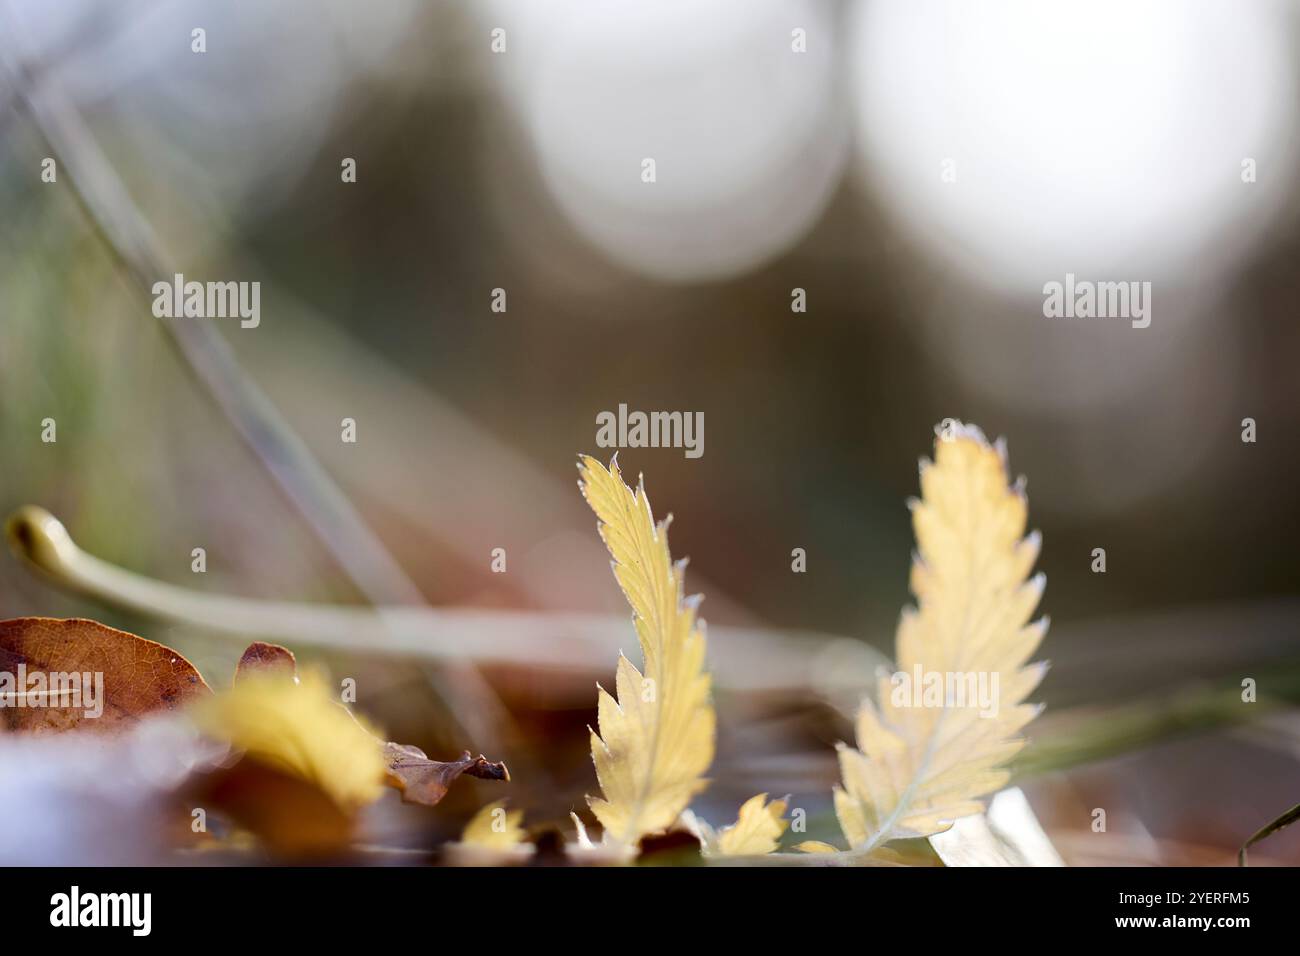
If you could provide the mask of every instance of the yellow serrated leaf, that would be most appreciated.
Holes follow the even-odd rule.
[[[497,849],[509,848],[525,842],[526,833],[521,824],[523,816],[523,810],[505,810],[506,800],[499,800],[488,804],[480,809],[465,827],[460,839],[460,844]]]
[[[668,829],[707,782],[704,777],[714,754],[715,715],[710,698],[710,678],[704,667],[704,623],[696,618],[697,599],[683,597],[684,562],[673,564],[668,545],[668,519],[656,525],[642,483],[635,492],[623,481],[615,458],[607,469],[590,456],[582,456],[579,463],[581,492],[598,517],[598,530],[612,557],[614,573],[632,609],[637,636],[644,660],[644,674],[622,656],[616,671],[616,698],[598,688],[598,731],[591,734],[592,753],[603,796],[587,798],[609,841],[634,845],[642,836]]]
[[[737,822],[719,832],[716,843],[716,852],[721,856],[755,855],[769,854],[777,849],[780,837],[789,825],[783,817],[787,806],[786,800],[774,800],[770,804],[766,802],[767,794],[763,793],[749,799],[740,808]]]
[[[910,583],[918,607],[904,610],[896,636],[897,673],[881,678],[877,704],[864,700],[856,724],[857,748],[838,747],[843,787],[834,789],[834,805],[843,831],[853,850],[868,851],[896,838],[927,836],[946,829],[957,818],[982,810],[981,797],[1001,788],[1010,776],[1004,765],[1025,745],[1020,731],[1042,708],[1023,703],[1045,674],[1045,663],[1026,664],[1046,633],[1046,620],[1027,624],[1043,594],[1043,575],[1026,580],[1039,552],[1039,535],[1024,536],[1028,507],[1022,487],[1009,484],[1003,445],[990,445],[978,428],[950,421],[937,430],[935,461],[921,463],[922,500],[911,502],[917,547]]]
[[[338,704],[326,682],[316,673],[303,674],[300,682],[291,674],[270,672],[253,674],[236,682],[230,689],[197,702],[190,711],[195,722],[208,735],[224,741],[259,761],[293,774],[320,787],[341,809],[352,810],[377,799],[382,794],[385,769],[380,740],[359,720]]]

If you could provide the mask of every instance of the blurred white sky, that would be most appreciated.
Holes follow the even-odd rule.
[[[1194,260],[1197,274],[1230,269],[1268,221],[1252,212],[1272,207],[1293,190],[1296,7],[1281,0],[1051,0],[914,0],[860,4],[849,33],[860,141],[859,168],[902,226],[924,247],[986,284],[1032,290],[1068,271],[1097,278],[1158,280],[1182,275]],[[1245,187],[1240,174],[1245,157],[1258,162],[1258,182]],[[956,182],[941,182],[941,161],[955,161]]]
[[[483,20],[501,24],[514,39],[515,67],[501,74],[504,94],[514,101],[529,132],[547,187],[572,224],[602,253],[630,269],[670,281],[720,278],[745,273],[778,255],[800,239],[821,214],[846,165],[849,136],[836,87],[834,33],[828,5],[807,0],[634,0],[613,4],[526,4],[493,0]],[[805,54],[791,52],[793,29],[804,28],[812,38]],[[642,182],[642,160],[654,159],[656,182]]]
[[[566,218],[603,258],[665,281],[707,280],[745,274],[789,250],[815,225],[849,164],[918,251],[988,286],[1019,292],[1065,273],[1151,279],[1231,270],[1293,188],[1289,171],[1295,161],[1295,32],[1300,13],[1288,0],[981,0],[861,0],[844,6],[820,0],[490,0],[474,4],[324,0],[308,3],[3,0],[26,52],[85,107],[108,106],[129,121],[153,123],[200,164],[195,189],[229,199],[290,181],[309,167],[347,87],[362,74],[401,75],[404,82],[436,83],[453,60],[495,89],[519,120],[545,186]],[[1258,161],[1258,182],[1244,190],[1239,171],[1247,156]],[[190,53],[190,30],[207,29],[208,55]],[[507,30],[507,52],[490,53],[489,32]],[[655,159],[657,183],[641,182],[641,160]],[[791,50],[794,30],[805,30],[807,53]],[[956,183],[939,178],[946,158],[955,162]],[[411,27],[422,27],[420,44],[408,43]]]

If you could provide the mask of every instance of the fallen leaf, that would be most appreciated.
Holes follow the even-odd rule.
[[[525,863],[533,857],[536,848],[527,840],[527,834],[522,825],[523,810],[505,810],[506,800],[502,799],[488,804],[481,808],[467,824],[458,842],[446,844],[447,862],[460,866],[489,866]]]
[[[482,754],[474,758],[469,751],[464,751],[459,759],[447,763],[433,760],[417,747],[389,742],[382,742],[382,752],[387,771],[387,783],[402,791],[403,801],[432,806],[442,801],[451,783],[463,774],[481,779],[509,781],[509,772],[504,763],[488,761]]]
[[[805,841],[793,847],[795,851],[812,854],[833,854],[841,852],[836,847],[823,841]]]
[[[0,728],[37,734],[79,730],[122,732],[138,723],[146,715],[175,710],[210,694],[210,689],[196,669],[182,655],[163,645],[90,620],[31,617],[0,621]]]
[[[352,841],[355,814],[348,808],[343,807],[314,781],[246,755],[233,765],[194,775],[184,791],[187,798],[196,806],[219,812],[253,835],[274,854],[286,857],[319,856],[342,852]]]
[[[464,828],[460,840],[460,844],[497,849],[512,847],[524,841],[526,833],[521,824],[523,810],[505,810],[506,800],[502,799],[488,804],[479,810]]]
[[[335,700],[321,676],[308,672],[300,681],[279,667],[267,671],[250,671],[224,692],[197,703],[192,710],[193,720],[206,734],[246,753],[250,758],[311,783],[328,795],[345,814],[377,799],[381,795],[385,771],[381,740]]]
[[[780,837],[789,824],[783,818],[789,797],[767,803],[767,793],[750,798],[741,806],[736,823],[717,830],[688,809],[682,813],[679,822],[698,839],[704,857],[747,856],[766,855],[777,851]]]
[[[338,708],[366,732],[380,749],[384,765],[383,783],[402,791],[404,801],[431,806],[441,802],[454,779],[464,774],[484,779],[509,781],[509,773],[504,763],[493,763],[481,755],[474,759],[467,750],[459,760],[447,762],[433,761],[419,748],[386,741],[376,735],[340,702],[336,702]],[[292,652],[279,645],[256,641],[246,649],[236,669],[235,681],[242,681],[258,674],[273,673],[297,681],[296,659]]]
[[[783,818],[788,802],[784,799],[767,803],[767,794],[763,793],[751,798],[740,807],[737,823],[723,829],[718,833],[715,851],[720,856],[761,855],[771,853],[777,849],[780,837],[789,825]]]
[[[296,681],[297,677],[296,659],[293,653],[283,646],[259,641],[249,645],[242,655],[236,667],[234,678],[235,682],[256,673],[274,672],[288,675]]]

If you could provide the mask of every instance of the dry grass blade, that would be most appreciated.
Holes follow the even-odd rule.
[[[1300,804],[1297,804],[1260,829],[1245,842],[1239,850],[1238,859],[1239,866],[1248,866],[1248,848],[1277,832],[1300,820]]]

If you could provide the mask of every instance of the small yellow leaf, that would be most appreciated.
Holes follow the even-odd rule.
[[[836,853],[840,852],[837,848],[830,844],[820,841],[805,841],[793,847],[795,851],[814,854]]]
[[[380,740],[334,699],[329,687],[319,675],[306,673],[298,683],[291,674],[275,670],[244,675],[229,690],[201,700],[191,710],[194,721],[207,734],[245,752],[250,758],[314,784],[347,812],[377,799],[382,794],[385,769]]]
[[[704,777],[714,754],[715,715],[710,698],[710,678],[704,667],[705,638],[703,622],[696,619],[697,600],[683,596],[684,562],[673,563],[668,546],[668,521],[656,524],[642,484],[635,492],[624,483],[615,459],[607,469],[589,455],[580,457],[580,490],[598,518],[598,530],[612,557],[614,573],[632,609],[636,631],[644,660],[644,674],[625,658],[619,659],[616,675],[617,700],[603,689],[598,690],[598,733],[591,733],[592,753],[603,798],[588,797],[589,806],[605,830],[605,841],[634,846],[643,836],[667,830],[707,782]]]
[[[505,810],[505,800],[499,800],[488,804],[479,810],[466,826],[460,838],[460,844],[495,849],[502,849],[516,846],[525,840],[526,834],[521,824],[523,814],[522,810]]]
[[[721,856],[758,855],[772,853],[777,849],[780,837],[789,825],[783,817],[787,807],[787,800],[774,800],[770,804],[766,802],[767,794],[763,793],[751,798],[741,806],[736,823],[720,831],[717,837],[716,852]]]

